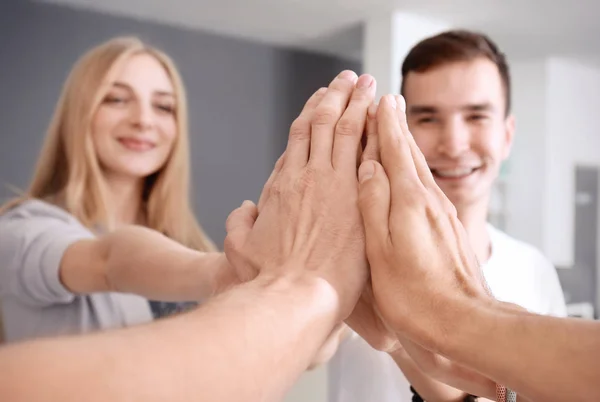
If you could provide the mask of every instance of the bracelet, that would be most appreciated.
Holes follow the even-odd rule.
[[[516,402],[517,400],[517,395],[515,391],[509,389],[502,385],[497,384],[496,387],[496,398],[497,402]]]

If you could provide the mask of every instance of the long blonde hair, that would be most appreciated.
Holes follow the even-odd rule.
[[[195,219],[190,203],[190,165],[187,102],[181,77],[173,61],[165,54],[134,37],[117,37],[90,50],[78,60],[67,79],[55,110],[29,189],[16,203],[30,198],[47,199],[60,195],[60,205],[89,228],[101,227],[108,230],[114,228],[106,182],[99,164],[90,132],[91,122],[100,102],[106,95],[111,74],[115,74],[115,67],[134,54],[144,53],[152,56],[160,62],[170,76],[175,90],[177,135],[171,154],[163,167],[156,173],[146,178],[144,193],[144,204],[146,208],[146,225],[189,247],[204,251],[211,251],[216,248]]]

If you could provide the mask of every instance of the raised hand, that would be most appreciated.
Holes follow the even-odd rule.
[[[374,79],[367,74],[358,78],[353,72],[345,71],[332,81],[328,88],[319,90],[313,95],[291,127],[287,150],[266,184],[259,202],[259,213],[253,225],[243,224],[252,220],[240,210],[234,211],[228,220],[228,233],[225,243],[225,251],[229,260],[248,275],[277,276],[286,275],[319,277],[332,286],[339,300],[339,319],[345,319],[354,307],[364,287],[368,272],[365,254],[362,220],[357,206],[358,190],[356,171],[356,157],[365,125],[368,106],[372,103],[375,93]]]

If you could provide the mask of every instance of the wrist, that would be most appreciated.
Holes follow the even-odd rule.
[[[302,267],[295,268],[292,264],[282,268],[283,273],[279,274],[260,274],[253,282],[264,292],[270,293],[287,294],[292,299],[311,310],[317,315],[327,320],[331,321],[331,328],[343,319],[340,316],[340,301],[338,293],[334,287],[326,280],[320,277],[302,271]]]
[[[211,253],[205,253],[204,259],[205,258],[210,260],[208,265],[210,273],[210,294],[213,295],[219,294],[236,285],[240,284],[241,282],[235,270],[226,257],[224,253],[220,252],[213,252]]]
[[[467,297],[455,303],[452,307],[448,307],[449,312],[445,321],[452,324],[447,328],[447,333],[452,334],[444,339],[437,339],[435,346],[440,353],[446,355],[453,360],[462,361],[467,357],[465,353],[469,353],[470,348],[466,348],[465,345],[474,345],[484,341],[481,337],[493,332],[497,324],[493,311],[498,308],[501,303],[494,299],[486,298],[479,298]],[[475,326],[471,325],[474,321],[478,324]]]

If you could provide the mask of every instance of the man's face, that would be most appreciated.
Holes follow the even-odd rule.
[[[486,58],[479,58],[472,61],[449,63],[421,73],[411,72],[404,79],[404,95],[406,99],[408,124],[416,142],[424,154],[437,183],[458,209],[482,202],[487,203],[493,182],[498,175],[502,161],[508,157],[514,130],[514,121],[512,116],[506,117],[505,108],[505,96],[500,75],[496,65]]]

